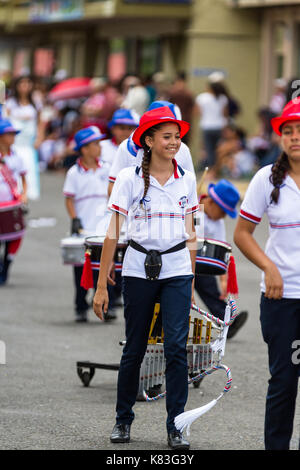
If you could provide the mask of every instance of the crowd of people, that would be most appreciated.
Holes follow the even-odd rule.
[[[193,156],[197,172],[208,166],[210,179],[224,177],[235,180],[251,177],[260,168],[275,161],[280,151],[278,139],[270,125],[270,119],[275,116],[288,100],[288,83],[282,79],[277,79],[274,84],[274,92],[268,106],[257,110],[257,132],[250,134],[238,124],[238,119],[243,112],[242,103],[230,93],[223,72],[214,72],[208,77],[206,90],[196,95],[188,88],[185,72],[179,73],[173,81],[168,80],[164,74],[159,72],[146,80],[134,75],[127,74],[117,83],[112,84],[104,78],[91,78],[88,90],[80,94],[80,89],[68,90],[68,96],[61,99],[55,96],[55,87],[67,79],[65,72],[60,70],[50,79],[39,78],[35,79],[28,76],[19,76],[7,86],[7,99],[2,111],[21,132],[14,144],[22,150],[28,171],[28,199],[37,199],[40,194],[39,173],[48,170],[69,169],[77,158],[74,149],[74,135],[80,128],[95,125],[110,138],[111,134],[108,124],[117,108],[133,109],[140,117],[154,100],[170,101],[178,106],[183,120],[192,123],[199,123],[200,145],[198,155]],[[191,136],[184,136],[183,141],[188,144]]]

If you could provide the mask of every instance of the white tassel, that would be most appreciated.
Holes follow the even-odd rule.
[[[176,417],[174,421],[176,428],[181,432],[183,432],[186,427],[186,433],[188,437],[190,434],[190,427],[193,422],[201,416],[207,412],[215,406],[217,402],[223,395],[222,393],[218,398],[213,400],[207,404],[201,407],[188,411],[182,413],[177,416]]]

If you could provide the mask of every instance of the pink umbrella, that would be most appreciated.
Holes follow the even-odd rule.
[[[64,80],[53,87],[48,96],[49,100],[53,102],[55,101],[86,97],[90,95],[91,91],[91,78],[79,77],[81,78],[72,78]]]

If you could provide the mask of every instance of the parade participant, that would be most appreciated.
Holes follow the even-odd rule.
[[[20,156],[15,153],[12,149],[16,135],[19,131],[15,129],[9,120],[0,120],[0,206],[4,207],[8,203],[13,201],[27,203],[27,194],[26,171],[24,163]],[[8,277],[9,268],[20,247],[22,239],[18,233],[16,233],[16,239],[13,234],[7,240],[0,238],[0,247],[3,254],[0,260],[0,285],[4,285],[7,281]],[[2,211],[0,216],[4,217]]]
[[[236,187],[229,181],[222,179],[216,184],[210,184],[208,188],[208,194],[203,194],[200,198],[200,202],[203,206],[203,219],[200,224],[196,224],[196,231],[198,236],[200,236],[200,231],[204,232],[204,238],[209,239],[226,242],[226,232],[224,219],[228,214],[232,219],[237,217],[236,206],[240,199],[240,195]],[[204,275],[202,274],[195,277],[195,289],[200,297],[213,315],[223,320],[227,303],[225,301],[227,294],[227,274],[219,275],[220,285],[220,290],[216,277],[212,275]],[[248,316],[248,312],[242,311],[232,324],[229,329],[227,336],[228,339],[232,338],[245,323]]]
[[[100,141],[104,136],[96,126],[90,126],[77,132],[74,137],[76,145],[75,149],[80,155],[76,164],[71,167],[67,173],[63,189],[66,200],[66,206],[68,214],[71,220],[71,234],[79,234],[83,231],[87,234],[97,235],[105,233],[109,222],[109,214],[107,210],[107,197],[108,175],[109,166],[102,163],[100,159],[101,152]],[[89,306],[86,300],[87,290],[81,286],[81,279],[83,266],[74,266],[75,300],[75,320],[78,322],[87,322],[87,313]],[[106,321],[116,317],[113,307],[113,298],[110,304],[110,308],[105,317]],[[98,273],[94,272],[95,281]]]
[[[189,129],[188,123],[176,119],[168,107],[147,111],[141,118],[139,126],[133,134],[133,143],[143,148],[144,154],[141,166],[124,168],[118,176],[108,205],[113,213],[102,251],[100,270],[97,289],[94,299],[94,311],[101,320],[108,307],[107,276],[124,216],[128,216],[128,231],[130,242],[125,255],[122,272],[123,280],[124,310],[126,326],[126,343],[123,351],[118,378],[117,407],[116,423],[110,436],[111,442],[130,442],[130,426],[134,418],[133,406],[136,400],[139,384],[139,371],[146,349],[155,304],[159,296],[162,313],[162,321],[164,332],[164,350],[166,359],[167,421],[168,445],[173,448],[188,449],[190,445],[176,429],[174,419],[184,408],[188,393],[188,373],[186,353],[186,345],[189,328],[189,316],[193,286],[193,276],[196,251],[193,217],[198,208],[195,176],[190,172],[181,168],[174,158],[180,148],[181,138]]]
[[[119,147],[115,158],[109,173],[109,186],[108,193],[110,195],[117,176],[122,169],[131,166],[141,165],[143,157],[143,149],[136,145],[131,136],[122,142]],[[181,167],[195,173],[192,158],[188,146],[184,143],[182,141],[175,159]],[[161,108],[162,107],[168,107],[177,119],[181,119],[181,115],[179,107],[167,101],[155,101],[149,106],[148,111]]]
[[[108,127],[112,136],[110,139],[103,140],[101,143],[101,160],[108,163],[111,167],[117,153],[118,148],[121,143],[131,135],[139,123],[139,116],[133,111],[126,109],[117,109],[114,113],[110,122],[108,123]]]
[[[293,348],[300,335],[300,253],[299,249],[300,229],[299,219],[300,203],[300,101],[296,99],[289,102],[284,108],[281,116],[272,119],[271,123],[274,131],[280,138],[283,151],[275,163],[259,170],[251,181],[240,209],[240,217],[235,230],[234,241],[244,255],[262,271],[260,313],[260,318],[263,338],[268,347],[270,378],[266,400],[265,423],[265,446],[267,450],[288,450],[292,434],[300,366],[293,358]],[[253,236],[254,230],[266,213],[269,223],[269,238],[264,252]]]

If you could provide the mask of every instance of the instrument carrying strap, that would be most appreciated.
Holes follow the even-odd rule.
[[[129,246],[142,253],[146,254],[145,263],[144,262],[146,277],[149,280],[157,280],[159,276],[161,270],[162,264],[162,255],[171,253],[176,252],[185,248],[187,243],[184,241],[165,251],[161,252],[157,250],[148,250],[144,248],[144,247],[133,240],[129,240]]]
[[[13,196],[14,200],[19,200],[20,196],[18,189],[17,183],[13,177],[12,173],[10,169],[6,164],[4,159],[3,159],[0,154],[0,172],[2,175],[5,181],[8,185]]]

